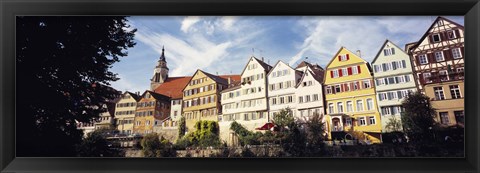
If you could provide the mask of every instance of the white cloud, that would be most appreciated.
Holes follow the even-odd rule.
[[[124,75],[118,74],[120,75],[116,76],[120,78],[120,80],[111,83],[111,85],[112,87],[123,92],[124,91],[136,92],[138,91],[142,93],[144,91],[150,88],[141,87],[145,85],[141,84],[139,84],[130,80]]]
[[[181,23],[181,30],[186,33],[187,33],[192,26],[196,23],[200,21],[200,17],[198,16],[187,16],[189,17],[185,17]]]
[[[297,45],[298,52],[288,60],[290,64],[298,63],[297,61],[304,58],[304,56],[313,55],[317,62],[328,63],[335,53],[343,46],[353,52],[360,49],[362,58],[370,62],[374,57],[383,42],[387,39],[389,39],[401,47],[404,43],[416,41],[425,31],[429,25],[428,18],[396,17],[380,17],[382,18],[372,17],[368,18],[362,17],[306,17],[297,23],[305,28],[304,29],[308,33],[302,43]]]

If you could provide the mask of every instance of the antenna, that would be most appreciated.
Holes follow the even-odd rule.
[[[252,50],[252,56],[254,56],[254,52],[255,52],[253,47]]]

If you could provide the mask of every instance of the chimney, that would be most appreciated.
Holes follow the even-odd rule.
[[[264,62],[264,57],[262,57],[262,62]]]
[[[357,56],[361,57],[361,51],[359,50],[356,51]]]
[[[232,84],[231,83],[231,77],[228,77],[228,85]]]

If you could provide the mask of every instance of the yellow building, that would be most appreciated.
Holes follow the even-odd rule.
[[[200,120],[209,120],[218,121],[217,113],[221,111],[220,96],[220,92],[227,87],[228,81],[239,78],[239,75],[222,76],[218,76],[207,73],[201,70],[197,70],[183,91],[183,107],[182,114],[186,119],[186,126],[188,132],[193,131],[195,123]]]
[[[125,92],[121,97],[121,99],[116,103],[115,114],[115,119],[117,123],[117,129],[120,133],[121,134],[129,135],[133,134],[133,125],[137,103],[140,98],[138,95],[130,92]]]
[[[154,126],[160,124],[155,124],[158,122],[166,119],[169,117],[170,109],[170,98],[166,96],[150,91],[145,91],[142,95],[140,100],[138,101],[135,115],[133,133],[143,135],[153,132]]]
[[[379,111],[377,109],[377,104],[371,68],[367,61],[343,47],[335,54],[335,55],[326,67],[326,71],[324,79],[326,116],[326,128],[328,132],[328,139],[356,139],[368,143],[381,143],[381,129],[382,129]]]

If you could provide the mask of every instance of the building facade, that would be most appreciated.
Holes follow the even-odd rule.
[[[324,78],[325,96],[325,104],[327,108],[326,122],[329,139],[357,139],[361,141],[376,143],[381,143],[381,128],[380,115],[377,109],[377,104],[372,74],[370,65],[360,57],[343,47],[342,47],[335,55],[326,67],[326,73]]]
[[[95,123],[95,129],[114,129],[115,127],[115,119],[114,115],[115,109],[115,103],[109,103],[103,105],[103,109],[107,110],[106,112],[100,113],[99,118]]]
[[[283,109],[290,108],[292,112],[293,116],[296,116],[296,105],[297,107],[296,89],[295,87],[299,81],[302,76],[302,72],[294,69],[287,64],[279,60],[273,67],[267,75],[268,87],[268,97],[270,110],[269,113],[271,121],[275,115],[279,113]],[[303,101],[303,98],[299,98],[298,102]],[[309,102],[313,100],[313,97],[311,100],[308,95]]]
[[[160,125],[157,123],[168,118],[170,113],[170,98],[166,96],[146,90],[141,96],[141,99],[138,101],[135,115],[134,124],[134,128],[133,130],[134,134],[144,135],[153,132],[154,126]]]
[[[443,17],[438,17],[419,41],[410,45],[408,52],[412,61],[414,72],[417,77],[417,82],[419,87],[424,94],[432,99],[432,106],[436,111],[436,121],[442,125],[447,126],[459,125],[463,127],[464,121],[464,44],[464,28],[463,26]]]
[[[299,81],[295,87],[295,94],[297,99],[296,108],[296,118],[304,120],[308,120],[312,115],[316,113],[323,117],[325,115],[324,108],[323,83],[324,74],[324,69],[318,65],[313,65],[307,62],[303,61],[296,68],[297,71],[303,71],[302,76]]]
[[[228,82],[228,78],[236,77],[235,75],[229,76],[218,76],[205,72],[201,70],[197,70],[187,85],[183,90],[183,107],[182,114],[186,119],[186,126],[188,132],[193,131],[195,123],[200,120],[207,120],[218,121],[218,113],[221,112],[220,93],[223,89],[227,88]]]
[[[118,130],[120,134],[129,135],[133,134],[133,128],[134,124],[135,114],[137,103],[140,99],[140,95],[129,92],[125,92],[121,97],[119,101],[116,103],[115,114],[115,122],[116,120],[117,130]]]
[[[378,106],[381,116],[382,131],[387,132],[399,130],[402,131],[401,126],[397,129],[393,127],[386,128],[387,123],[395,121],[401,122],[401,112],[403,111],[402,104],[403,99],[410,93],[416,92],[417,88],[414,77],[411,62],[408,54],[392,42],[388,40],[386,40],[372,62],[372,65],[374,73],[375,88],[377,93]]]
[[[228,89],[222,91],[222,97],[221,102],[223,110],[219,116],[220,136],[222,140],[227,142],[227,144],[231,144],[234,139],[233,132],[229,131],[230,125],[233,121],[238,122],[250,131],[255,131],[255,128],[260,127],[269,121],[268,114],[269,106],[267,98],[267,86],[268,82],[267,77],[267,73],[273,68],[261,60],[252,56],[249,59],[241,74],[241,78],[240,82],[230,82]]]

